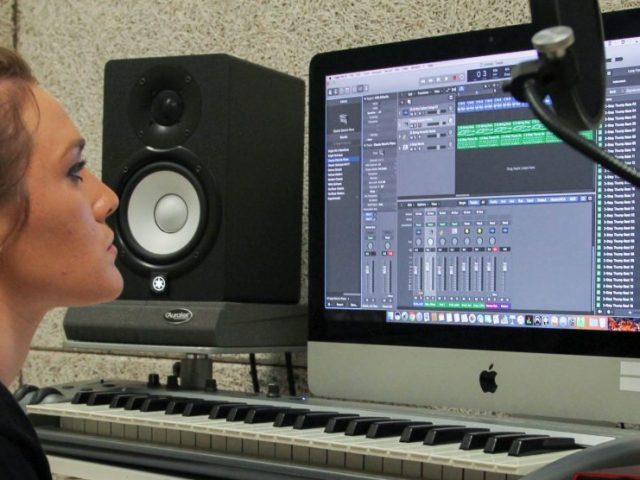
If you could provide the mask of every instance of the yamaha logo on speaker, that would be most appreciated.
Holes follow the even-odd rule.
[[[193,318],[193,314],[190,310],[183,308],[179,308],[165,312],[164,318],[168,323],[176,325],[183,324],[189,322]]]

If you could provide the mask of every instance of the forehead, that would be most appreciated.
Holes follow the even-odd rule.
[[[32,132],[33,144],[33,155],[35,156],[44,149],[50,155],[62,155],[66,149],[80,137],[78,130],[60,103],[50,94],[39,86],[33,86],[32,90],[36,104],[28,101],[25,107],[24,118],[28,129]]]

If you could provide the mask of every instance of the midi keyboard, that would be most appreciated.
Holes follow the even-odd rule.
[[[182,391],[148,387],[141,383],[115,380],[102,380],[51,389],[55,393],[26,406],[47,454],[57,455],[183,475],[189,474],[202,478],[344,478],[355,479],[388,478],[421,478],[440,480],[514,480],[581,450],[608,442],[627,434],[621,429],[508,418],[474,417],[433,410],[350,403],[300,397],[272,397],[229,392]]]

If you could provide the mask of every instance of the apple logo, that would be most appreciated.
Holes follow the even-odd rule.
[[[497,375],[497,372],[493,370],[493,364],[491,364],[488,370],[483,370],[479,376],[479,380],[480,386],[483,392],[495,393],[498,387],[495,380]]]

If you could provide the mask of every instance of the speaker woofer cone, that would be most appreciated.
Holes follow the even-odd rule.
[[[195,185],[184,173],[166,169],[161,169],[148,174],[143,170],[141,176],[133,182],[126,213],[132,238],[144,251],[157,256],[168,257],[180,255],[183,250],[194,238],[202,221],[201,204],[204,200],[199,197]]]
[[[141,269],[185,270],[196,261],[201,251],[208,249],[217,236],[220,207],[215,183],[194,172],[193,158],[183,149],[166,152],[145,151],[142,155],[143,160],[135,162],[139,167],[123,181],[121,192],[121,205],[116,215],[116,237],[124,250],[123,260]]]
[[[181,196],[174,194],[168,194],[160,198],[156,204],[154,210],[154,217],[156,224],[163,232],[171,234],[179,232],[185,225],[189,217],[189,207],[187,203]]]

